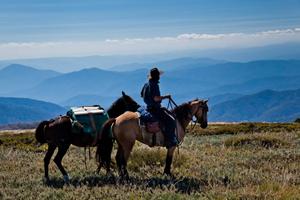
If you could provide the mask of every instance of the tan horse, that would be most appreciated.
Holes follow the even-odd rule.
[[[140,124],[139,114],[135,112],[126,112],[116,118],[108,120],[103,126],[101,137],[102,143],[112,143],[113,141],[111,135],[115,138],[118,144],[118,148],[116,158],[120,176],[124,178],[128,178],[128,173],[126,168],[127,162],[131,152],[136,140],[153,147],[153,141],[149,142],[143,133],[143,128]],[[187,103],[185,103],[175,108],[172,112],[176,118],[177,129],[176,130],[178,139],[181,143],[185,137],[187,125],[192,121],[193,117],[196,117],[197,121],[203,129],[207,127],[207,113],[208,111],[207,100],[200,100],[196,99]],[[98,161],[109,165],[111,153],[112,149],[104,151],[97,149],[96,157]],[[166,163],[164,173],[171,176],[171,165],[174,151],[176,147],[172,147],[167,150]],[[159,143],[154,146],[163,146],[162,143],[157,142]]]

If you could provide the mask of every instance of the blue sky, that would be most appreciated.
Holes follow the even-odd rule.
[[[10,58],[56,56],[76,56],[94,54],[108,54],[137,53],[137,49],[149,44],[153,46],[153,42],[157,41],[157,46],[146,49],[143,53],[148,53],[161,49],[160,42],[165,52],[175,47],[178,51],[182,48],[197,48],[197,45],[189,44],[185,46],[183,41],[170,44],[170,40],[165,44],[156,38],[173,39],[189,34],[199,35],[203,43],[203,36],[208,35],[209,40],[222,34],[226,36],[231,35],[230,39],[218,46],[212,45],[205,41],[205,48],[219,48],[233,44],[239,46],[246,46],[254,41],[245,37],[272,31],[272,40],[260,38],[259,41],[265,44],[273,43],[277,40],[281,42],[298,41],[300,29],[300,0],[294,0],[205,0],[154,0],[150,1],[136,0],[7,0],[0,0],[0,53],[5,52],[1,59]],[[92,47],[92,44],[106,46],[108,41],[107,52],[103,49],[97,49],[96,45]],[[241,43],[237,44],[231,34],[236,34]],[[198,46],[204,46],[198,42],[199,37],[191,37],[197,39]],[[279,38],[280,30],[285,34]],[[28,51],[24,53],[24,45]],[[239,34],[244,34],[241,39]],[[140,43],[137,45],[132,43]]]

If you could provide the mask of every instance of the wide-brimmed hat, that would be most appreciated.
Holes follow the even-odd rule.
[[[163,74],[164,72],[160,70],[156,67],[153,67],[150,71],[148,75],[148,78],[151,79],[159,76]]]

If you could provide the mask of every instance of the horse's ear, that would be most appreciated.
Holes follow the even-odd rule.
[[[122,90],[122,95],[125,96],[126,96],[125,92],[123,91]]]

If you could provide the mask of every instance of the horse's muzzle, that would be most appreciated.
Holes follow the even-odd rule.
[[[202,123],[201,122],[200,127],[204,129],[205,127],[206,129],[208,125],[207,121],[206,123]]]

